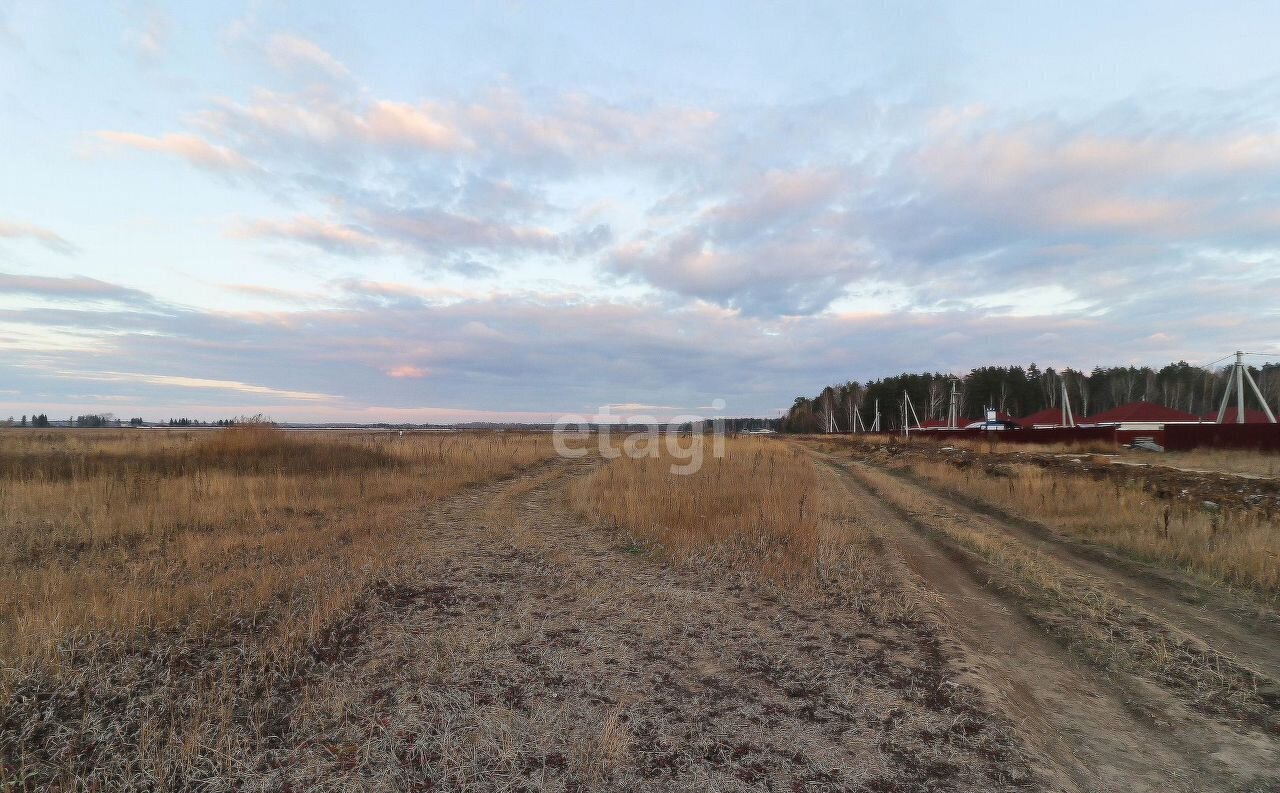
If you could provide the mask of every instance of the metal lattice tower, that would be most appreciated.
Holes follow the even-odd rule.
[[[1236,360],[1227,379],[1225,393],[1215,423],[1224,423],[1224,419],[1232,394],[1232,387],[1234,383],[1237,400],[1236,423],[1245,424],[1245,383],[1247,382],[1262,408],[1270,423],[1275,424],[1277,420],[1269,405],[1243,362],[1243,351],[1236,351]]]

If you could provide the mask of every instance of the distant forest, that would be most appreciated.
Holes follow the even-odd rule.
[[[1207,369],[1181,361],[1158,369],[1147,367],[1096,367],[1088,374],[1068,368],[1058,373],[1053,368],[1039,369],[1037,365],[975,368],[962,378],[942,373],[904,374],[860,383],[853,381],[827,387],[815,397],[798,397],[780,424],[785,432],[819,432],[827,428],[829,413],[839,431],[847,431],[855,410],[861,409],[862,422],[870,426],[875,400],[879,400],[882,430],[901,427],[899,411],[905,389],[921,422],[947,417],[951,381],[955,380],[962,418],[980,419],[988,406],[1016,418],[1060,405],[1064,380],[1073,413],[1078,419],[1133,401],[1147,401],[1195,414],[1217,412],[1230,368]],[[1269,363],[1259,368],[1248,369],[1274,411],[1280,399],[1280,364]],[[1259,410],[1255,396],[1246,392],[1247,407]]]

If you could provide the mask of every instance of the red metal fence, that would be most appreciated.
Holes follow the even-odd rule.
[[[911,436],[945,443],[949,440],[992,441],[1014,444],[1088,444],[1118,446],[1143,438],[1150,439],[1171,451],[1185,451],[1197,448],[1248,449],[1280,452],[1280,424],[1183,424],[1169,423],[1160,430],[1119,430],[1114,427],[1088,427],[996,430],[966,429],[947,429],[913,430]],[[886,438],[900,437],[900,432],[886,433],[868,433]]]
[[[1072,428],[1014,429],[1003,430],[955,429],[912,430],[910,434],[912,438],[923,438],[940,442],[956,439],[975,441],[994,441],[1018,444],[1093,444],[1118,445],[1117,433],[1114,427],[1077,427]],[[902,436],[899,432],[866,433],[886,438]],[[1152,432],[1138,433],[1149,438]]]
[[[1171,451],[1185,451],[1197,448],[1254,449],[1268,451],[1280,451],[1280,424],[1167,424],[1164,430],[1164,447]]]
[[[959,437],[968,440],[995,441],[1016,444],[1094,444],[1117,445],[1116,431],[1114,427],[1076,427],[1071,428],[1016,429],[1002,430],[943,430],[926,433],[941,438]]]

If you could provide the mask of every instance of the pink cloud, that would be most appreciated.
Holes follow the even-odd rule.
[[[100,131],[95,134],[99,139],[113,145],[145,151],[165,153],[180,157],[197,166],[211,170],[229,172],[249,172],[255,170],[255,166],[240,154],[224,146],[213,144],[195,135],[183,133],[168,133],[154,137],[137,133],[116,131]]]
[[[233,229],[231,235],[239,237],[279,239],[303,243],[325,249],[351,253],[367,253],[377,251],[381,246],[377,240],[359,229],[349,225],[328,222],[308,216],[298,216],[288,221],[262,220],[254,221]]]
[[[0,221],[0,237],[16,239],[27,238],[36,240],[53,250],[63,253],[72,253],[75,249],[68,241],[50,229],[30,224]]]
[[[328,52],[310,40],[291,34],[277,34],[271,37],[267,47],[267,55],[275,67],[284,71],[317,70],[335,78],[346,78],[350,76],[348,69]]]
[[[517,225],[435,209],[426,209],[411,211],[386,211],[362,208],[355,213],[360,221],[381,232],[393,235],[417,246],[428,248],[509,248],[552,249],[559,241],[557,235],[549,229],[535,226]]]
[[[456,127],[446,120],[430,102],[415,106],[405,103],[382,100],[374,102],[363,119],[358,122],[371,142],[392,145],[403,144],[438,150],[454,150],[471,148],[475,145]]]
[[[113,300],[138,303],[151,301],[150,296],[140,291],[85,276],[72,276],[66,277],[27,275],[0,273],[0,293],[19,293],[52,298],[76,300]]]
[[[330,146],[367,146],[373,149],[405,148],[445,153],[472,152],[521,160],[542,169],[550,155],[574,160],[663,155],[678,152],[696,155],[720,119],[716,112],[695,107],[669,106],[638,110],[618,107],[584,95],[564,95],[547,108],[533,108],[514,90],[496,90],[473,102],[423,100],[415,103],[367,96],[340,98],[329,92],[286,94],[259,88],[245,104],[221,98],[210,108],[193,116],[199,128],[214,139],[252,141],[276,149],[285,141],[304,141]],[[301,45],[302,40],[287,40],[279,55],[294,63],[301,57],[316,65],[323,61],[321,54]]]
[[[387,370],[387,375],[394,378],[410,378],[414,379],[426,377],[429,373],[428,370],[407,364],[403,364]]]
[[[1066,227],[1108,229],[1186,230],[1194,223],[1196,206],[1193,202],[1158,199],[1143,199],[1119,197],[1088,197],[1080,200],[1064,199],[1044,213],[1045,219],[1054,224]]]

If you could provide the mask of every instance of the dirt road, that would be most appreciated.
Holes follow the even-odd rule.
[[[1022,519],[971,499],[932,487],[923,479],[904,472],[896,472],[919,499],[927,499],[933,517],[980,526],[985,530],[1005,534],[1069,567],[1105,583],[1109,590],[1157,615],[1179,633],[1205,643],[1268,678],[1280,681],[1280,624],[1274,614],[1250,601],[1246,604],[1176,571],[1136,562],[1104,547],[1081,545],[1029,520]]]
[[[430,535],[436,554],[414,562],[358,621],[360,639],[308,684],[277,749],[254,761],[262,785],[300,789],[507,789],[868,790],[1006,790],[1035,784],[1009,723],[985,712],[980,694],[957,680],[931,620],[920,617],[911,590],[897,591],[852,591],[837,581],[795,592],[717,569],[674,569],[601,527],[586,525],[566,509],[563,490],[585,467],[559,461],[518,481],[472,491],[430,511],[414,529]]]
[[[1063,787],[1087,790],[1269,790],[1280,783],[1280,751],[1274,731],[1197,711],[1169,691],[1146,677],[1085,660],[1053,622],[1044,619],[1044,603],[1024,601],[1025,593],[1009,581],[1009,573],[956,540],[956,528],[1017,543],[1089,581],[1166,634],[1177,633],[1192,642],[1214,644],[1265,673],[1275,668],[1278,647],[1270,637],[1257,637],[1178,601],[1171,593],[1073,553],[1021,527],[984,514],[912,482],[861,465],[824,458],[823,462],[837,472],[853,504],[928,587],[938,594],[938,612],[954,634],[973,671],[971,681],[984,688],[1021,724],[1021,736],[1045,753]]]
[[[1276,735],[1264,726],[1201,708],[1165,681],[1079,651],[1066,622],[1047,619],[1045,602],[1032,602],[1000,566],[942,531],[954,526],[1028,549],[1122,602],[1102,610],[1125,641],[1136,608],[1163,640],[1175,633],[1189,643],[1231,645],[1234,628],[1208,632],[1205,618],[1170,606],[1167,620],[1157,608],[1170,593],[1135,583],[1096,560],[1081,559],[1026,530],[880,471],[815,456],[829,500],[829,525],[862,538],[850,566],[828,569],[805,585],[783,585],[714,565],[673,565],[610,528],[587,523],[567,507],[566,488],[600,461],[553,461],[502,483],[475,488],[427,509],[402,530],[421,535],[428,550],[404,563],[338,631],[343,640],[307,673],[261,752],[244,758],[236,782],[284,790],[936,790],[1191,791],[1270,790],[1280,782]],[[1265,639],[1235,648],[1265,675],[1273,649]]]

